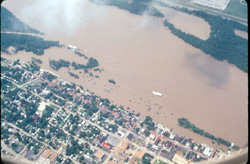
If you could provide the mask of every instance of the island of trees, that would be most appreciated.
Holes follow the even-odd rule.
[[[91,57],[91,58],[88,59],[88,63],[86,65],[82,64],[78,64],[75,62],[74,61],[71,63],[72,67],[74,67],[75,70],[82,69],[83,69],[86,73],[88,69],[91,69],[95,67],[99,66],[99,64],[97,60]]]
[[[74,51],[76,55],[77,53],[77,55],[85,58],[86,59],[88,59],[88,57],[84,54],[76,50]]]
[[[109,83],[117,84],[116,83],[113,79],[112,79],[107,80],[109,81]]]
[[[83,69],[87,74],[88,70],[93,68],[99,66],[99,64],[97,60],[91,57],[91,58],[88,59],[88,61],[86,65],[77,63],[74,60],[71,64],[72,67],[76,70]],[[53,60],[49,60],[49,64],[51,68],[57,71],[58,70],[62,67],[66,67],[68,68],[70,66],[70,62],[62,59],[57,60],[59,61]],[[99,70],[101,69],[96,68],[95,71]]]
[[[175,26],[166,20],[164,21],[164,25],[170,29],[172,33],[182,39],[186,42],[197,48],[201,49],[204,53],[209,54],[218,60],[226,60],[230,63],[235,65],[244,72],[248,72],[248,41],[245,39],[235,34],[234,31],[236,29],[248,32],[247,26],[231,20],[223,19],[222,17],[209,14],[202,11],[192,10],[192,11],[185,8],[171,7],[179,11],[194,15],[203,19],[208,22],[211,27],[210,37],[205,41],[194,36],[195,35],[188,34],[174,27]],[[165,4],[164,6],[170,7]]]
[[[34,57],[30,58],[32,59],[32,63],[35,63],[42,64],[42,60]]]
[[[225,140],[221,138],[218,138],[203,130],[197,127],[193,124],[192,124],[187,120],[189,119],[183,118],[179,118],[178,120],[179,126],[183,127],[184,128],[189,129],[194,132],[202,136],[206,137],[215,141],[219,144],[221,144],[225,145],[229,147],[231,146],[231,143],[230,142]],[[236,150],[239,150],[240,148],[239,146],[235,146],[235,144],[232,148]]]
[[[53,60],[49,60],[49,64],[51,68],[57,71],[58,70],[62,67],[67,67],[67,69],[70,65],[70,62],[68,61],[62,60],[64,59],[59,59],[59,61]]]
[[[73,73],[73,72],[68,71],[68,74],[73,77],[77,79],[79,79],[79,76],[78,75]]]

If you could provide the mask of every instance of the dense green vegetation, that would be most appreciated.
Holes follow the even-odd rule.
[[[57,71],[58,70],[62,67],[67,67],[67,69],[70,65],[70,62],[62,59],[59,59],[59,61],[53,60],[49,60],[49,64],[51,68]]]
[[[245,39],[235,34],[234,31],[236,29],[248,32],[247,26],[231,20],[223,19],[222,17],[209,14],[202,11],[193,10],[193,11],[186,9],[187,8],[171,7],[176,10],[197,16],[202,18],[210,24],[211,30],[210,37],[205,41],[194,36],[195,35],[188,34],[180,30],[175,28],[173,24],[172,24],[166,20],[164,21],[164,25],[170,29],[172,33],[185,41],[195,47],[200,49],[207,54],[209,54],[218,60],[222,60],[226,59],[230,63],[235,65],[244,72],[248,72],[248,41]]]
[[[91,116],[99,110],[99,109],[93,101],[91,104],[92,105],[86,104],[84,104],[83,108],[86,109],[87,114],[90,116]]]
[[[58,77],[50,73],[46,72],[41,76],[44,80],[45,79],[51,82],[53,82],[51,81],[55,79]]]
[[[203,136],[211,139],[215,141],[219,144],[221,144],[225,145],[229,147],[231,146],[231,143],[230,142],[225,140],[221,138],[218,138],[203,130],[197,127],[193,124],[192,124],[187,120],[189,119],[183,118],[179,118],[178,121],[179,125],[182,127],[189,129],[194,132]],[[241,147],[235,146],[234,145],[233,149],[239,150],[240,148]]]
[[[39,55],[43,55],[44,54],[44,50],[53,46],[59,47],[60,46],[58,41],[46,41],[39,37],[35,36],[27,35],[11,34],[5,33],[1,33],[1,51],[7,53],[8,53],[8,49],[11,45],[12,46],[16,49],[15,52],[16,53],[19,51],[25,50],[27,52],[32,52],[35,54]]]
[[[87,63],[86,67],[91,69],[92,68],[99,66],[99,64],[97,60],[91,57],[91,58],[88,59],[88,63]]]
[[[26,64],[25,63],[25,68],[23,68],[33,73],[38,72],[40,69],[40,65],[39,67],[36,63],[32,62],[30,65]]]
[[[41,128],[45,128],[48,124],[48,122],[47,118],[51,116],[51,115],[54,110],[54,108],[50,106],[46,106],[42,113],[42,117],[40,118],[38,122],[37,127],[43,129]]]
[[[145,154],[142,158],[142,163],[145,164],[150,164],[151,162],[150,158],[148,158]]]
[[[78,79],[80,77],[78,75],[73,73],[73,72],[68,71],[68,74],[73,77]]]
[[[83,69],[86,74],[90,68],[91,69],[95,67],[99,66],[99,64],[97,60],[91,57],[91,58],[88,59],[88,63],[86,65],[77,63],[73,61],[71,64],[71,65],[75,70],[82,69]]]
[[[13,32],[17,32],[28,33],[43,34],[37,30],[32,28],[26,24],[21,21],[17,18],[8,10],[5,7],[1,6],[1,31],[6,32],[4,31]]]
[[[76,50],[74,51],[75,53],[76,54],[80,56],[86,58],[84,59],[88,59],[88,57],[84,54]]]
[[[146,118],[143,123],[144,125],[145,123],[147,125],[147,129],[150,130],[154,130],[155,126],[155,124],[150,116],[146,116]]]
[[[88,71],[88,70],[84,64],[80,64],[75,62],[74,60],[71,64],[71,65],[75,70],[82,69],[83,69],[86,74]]]
[[[34,57],[32,57],[32,62],[35,63],[42,64],[42,60]]]
[[[72,139],[71,142],[71,146],[67,145],[65,154],[68,156],[72,155],[73,154],[78,153],[80,151],[84,151],[85,149],[84,145],[82,144],[78,144],[78,140],[76,140]]]
[[[164,15],[154,7],[150,5],[152,4],[150,2],[153,0],[134,0],[130,3],[126,0],[106,0],[106,5],[115,6],[121,9],[129,11],[129,12],[137,15],[141,15],[145,12],[147,12],[148,15],[153,16],[160,17],[164,17]],[[92,2],[97,3],[96,1],[92,0],[91,0]]]

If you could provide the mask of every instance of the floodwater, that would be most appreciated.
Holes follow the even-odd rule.
[[[31,26],[41,31],[46,33],[45,39],[57,40],[66,45],[70,44],[87,50],[86,55],[97,59],[104,71],[100,73],[93,72],[94,76],[99,74],[100,78],[92,78],[77,71],[71,71],[79,75],[81,79],[75,79],[68,75],[67,68],[62,68],[56,72],[62,78],[80,85],[94,92],[101,97],[107,97],[115,104],[123,106],[131,111],[140,112],[142,117],[149,115],[156,121],[165,125],[170,128],[173,128],[173,132],[193,138],[195,142],[207,144],[213,146],[211,141],[194,133],[180,127],[178,125],[177,119],[181,117],[187,118],[198,127],[216,136],[234,143],[240,146],[244,145],[248,140],[248,110],[247,106],[248,91],[248,83],[247,74],[225,61],[218,61],[200,51],[170,33],[167,27],[163,26],[163,19],[151,17],[145,15],[141,16],[134,15],[114,7],[99,6],[84,0],[81,10],[83,13],[78,13],[77,18],[71,17],[74,21],[69,25],[57,20],[63,15],[55,14],[50,17],[51,24],[44,24],[44,12],[39,11],[38,3],[27,1],[18,2],[16,1],[8,1],[3,3],[8,9]],[[49,66],[49,59],[63,59],[80,63],[86,62],[86,60],[74,54],[72,51],[65,48],[49,48],[42,57],[30,53],[20,52],[13,56],[2,55],[11,59],[20,59],[24,61],[29,61],[31,57],[36,57],[43,60],[42,68],[53,71]],[[176,15],[175,19],[179,20],[179,25],[186,25],[184,18]],[[163,96],[159,97],[152,94],[152,91],[162,92]],[[107,79],[115,79],[116,85],[109,83]],[[72,25],[76,25],[76,27],[69,29]],[[83,21],[74,23],[78,19]],[[111,90],[107,93],[105,89]],[[88,15],[88,11],[93,14]],[[26,6],[30,3],[30,7]]]
[[[248,39],[248,33],[244,31],[238,30],[233,31],[235,32],[235,34],[243,38]]]
[[[156,8],[161,11],[164,15],[165,16],[164,18],[168,20],[171,23],[178,29],[182,30],[184,32],[189,33],[204,40],[208,39],[210,35],[211,30],[210,29],[210,25],[204,19],[191,15],[185,13],[179,12],[173,9],[167,7],[163,7],[158,5],[156,5]]]

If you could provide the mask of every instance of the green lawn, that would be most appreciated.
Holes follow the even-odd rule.
[[[142,141],[141,139],[137,138],[135,141],[135,142],[138,146]]]
[[[240,3],[240,0],[231,0],[224,12],[225,13],[239,17],[246,19],[247,19],[248,15],[247,8],[247,6]]]

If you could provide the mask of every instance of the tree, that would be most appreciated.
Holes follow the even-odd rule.
[[[81,163],[85,162],[84,161],[84,157],[82,156],[80,156],[79,161]]]
[[[137,132],[137,135],[140,130],[140,128],[135,128],[136,134]]]
[[[107,80],[111,83],[116,84],[116,82],[112,79]]]
[[[147,130],[145,130],[145,135],[147,138],[150,134],[151,133]]]
[[[142,158],[142,163],[145,164],[150,164],[150,162],[151,160],[144,155]]]
[[[18,144],[14,143],[11,144],[11,145],[13,149],[17,148],[18,146]]]

